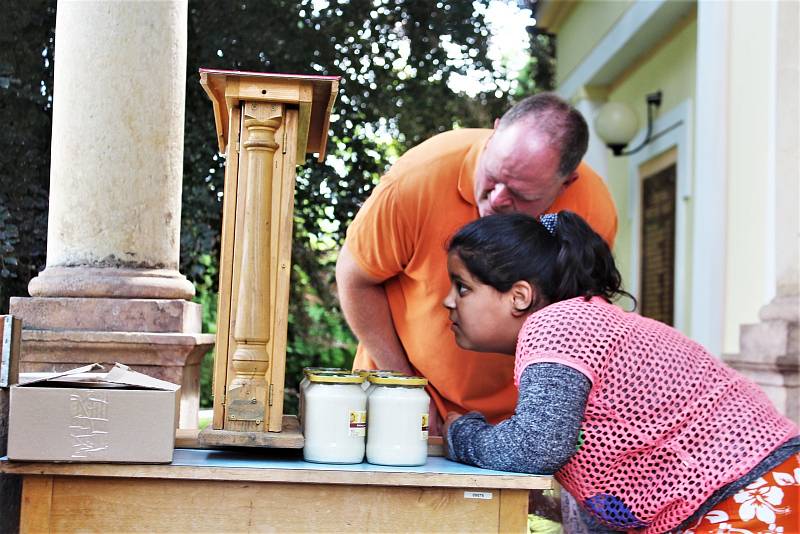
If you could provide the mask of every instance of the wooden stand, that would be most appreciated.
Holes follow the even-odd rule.
[[[220,152],[226,153],[226,162],[217,334],[214,373],[214,410],[212,425],[198,437],[202,444],[217,446],[232,445],[301,448],[304,441],[294,421],[283,416],[283,400],[295,176],[296,163],[303,161],[307,152],[319,154],[320,162],[324,159],[330,112],[338,90],[338,77],[281,75],[200,69],[200,81],[213,103]]]

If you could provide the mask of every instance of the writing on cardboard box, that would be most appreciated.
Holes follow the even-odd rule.
[[[69,429],[74,449],[71,458],[89,458],[101,451],[108,449],[109,439],[108,409],[109,399],[107,392],[99,391],[78,391],[70,394],[70,411],[71,417]]]

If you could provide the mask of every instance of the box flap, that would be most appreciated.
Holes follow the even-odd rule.
[[[181,386],[172,383],[154,378],[132,370],[127,366],[116,362],[115,365],[106,375],[105,380],[109,382],[152,389],[160,389],[170,391],[177,391]]]
[[[91,372],[91,371],[100,370],[104,369],[99,363],[95,363],[66,371],[51,373],[36,378],[19,385],[23,387],[55,379],[61,377]]]

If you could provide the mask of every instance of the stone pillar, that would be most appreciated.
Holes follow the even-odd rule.
[[[116,360],[155,376],[183,384],[181,426],[196,426],[199,362],[213,341],[213,336],[200,334],[200,305],[185,301],[194,295],[194,287],[178,270],[186,72],[187,0],[168,0],[157,2],[90,2],[59,0],[57,9],[50,195],[46,268],[28,286],[32,298],[12,299],[11,310],[24,321],[22,372],[56,370],[96,361],[111,363]]]
[[[186,60],[187,4],[183,1],[155,2],[88,2],[60,0],[57,9],[52,142],[50,194],[46,269],[29,284],[31,296],[62,297],[192,298],[195,289],[178,271]]]
[[[726,356],[728,362],[758,383],[782,413],[800,423],[800,272],[800,244],[798,202],[800,195],[800,171],[797,164],[800,159],[800,103],[797,97],[800,92],[800,4],[796,2],[777,2],[771,5],[774,31],[770,36],[773,41],[773,81],[768,85],[775,92],[769,96],[773,103],[770,107],[775,151],[766,182],[770,185],[771,206],[766,210],[774,239],[767,239],[771,249],[765,252],[773,257],[775,276],[775,297],[759,311],[760,323],[742,326],[740,336],[741,354]]]

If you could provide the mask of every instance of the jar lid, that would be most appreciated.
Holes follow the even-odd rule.
[[[395,385],[412,387],[423,386],[427,385],[428,382],[426,378],[415,376],[381,376],[372,374],[369,378],[369,380],[372,384],[381,385]]]
[[[340,368],[315,367],[314,367],[307,367],[303,369],[303,373],[307,375],[313,373],[322,373],[345,374],[350,374],[346,369]]]
[[[353,371],[354,374],[358,374],[364,377],[374,376],[406,376],[406,374],[399,371],[395,371],[394,369],[357,369]]]
[[[360,384],[364,382],[364,377],[354,374],[343,373],[335,374],[319,373],[321,374],[311,373],[307,375],[310,382],[334,384],[339,383],[349,383]]]

